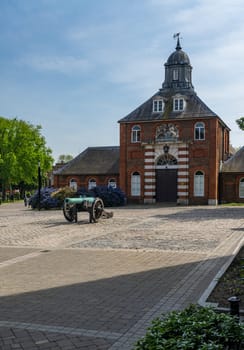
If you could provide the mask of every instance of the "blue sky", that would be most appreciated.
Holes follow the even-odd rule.
[[[17,117],[25,120],[35,125],[40,124],[48,146],[52,149],[55,160],[61,154],[71,154],[75,156],[89,146],[119,145],[119,125],[117,121],[125,116],[158,91],[164,79],[164,64],[175,48],[174,33],[181,32],[181,46],[190,58],[193,69],[193,84],[198,95],[231,129],[231,144],[236,147],[244,145],[244,133],[236,125],[235,120],[244,114],[244,20],[244,0],[219,0],[215,2],[210,0],[19,0],[0,0],[0,19],[1,23],[0,38],[0,115],[8,118]]]

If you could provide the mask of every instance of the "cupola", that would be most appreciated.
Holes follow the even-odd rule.
[[[190,60],[187,54],[182,50],[179,37],[180,32],[175,35],[177,38],[177,44],[175,50],[169,57],[165,65],[165,79],[162,85],[162,90],[166,92],[172,92],[172,94],[177,93],[181,93],[185,94],[188,90],[192,92],[194,88],[192,84],[192,79],[191,75],[192,67],[190,63]]]

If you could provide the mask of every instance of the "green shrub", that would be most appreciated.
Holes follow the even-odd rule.
[[[212,308],[192,305],[182,311],[173,311],[164,317],[155,319],[144,337],[135,344],[134,350],[172,350],[176,349],[187,350],[193,349],[200,350],[241,349],[241,342],[244,338],[244,326],[238,323],[235,318],[227,314],[215,312]]]
[[[75,197],[76,195],[76,191],[71,188],[72,187],[67,186],[66,187],[60,188],[51,193],[51,197],[55,198],[56,199],[61,203],[63,204],[65,198]]]

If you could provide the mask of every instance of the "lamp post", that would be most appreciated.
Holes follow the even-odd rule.
[[[41,174],[40,161],[38,161],[38,210],[40,210],[41,194]]]

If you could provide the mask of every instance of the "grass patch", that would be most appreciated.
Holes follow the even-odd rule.
[[[226,203],[220,205],[222,206],[244,206],[244,203],[238,203],[232,202],[234,203]]]

